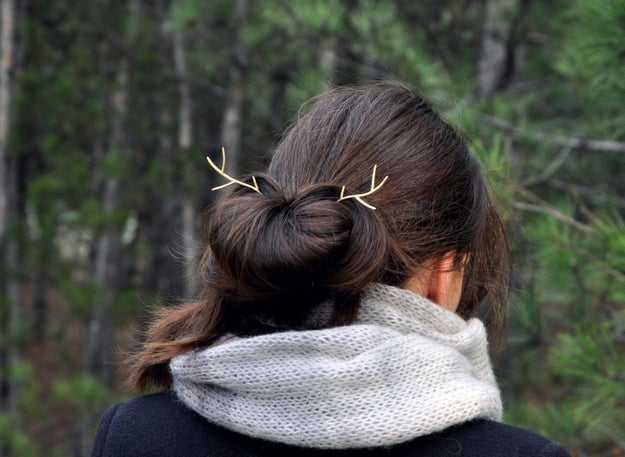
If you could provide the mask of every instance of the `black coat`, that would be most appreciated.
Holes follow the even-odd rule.
[[[300,448],[253,438],[236,433],[210,423],[178,401],[174,393],[166,392],[141,397],[112,407],[104,414],[99,427],[92,452],[92,457],[198,457],[221,456],[226,457],[243,456],[266,457],[273,456],[322,457],[340,456],[369,457],[374,456],[397,457],[466,457],[470,456],[489,457],[570,457],[564,449],[539,435],[523,429],[487,420],[478,420],[454,426],[441,432],[426,436],[396,446],[370,449],[328,450]]]

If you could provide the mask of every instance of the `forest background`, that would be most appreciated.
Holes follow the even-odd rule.
[[[111,403],[137,394],[123,390],[119,364],[156,304],[171,305],[192,296],[197,287],[193,261],[200,247],[199,216],[217,195],[209,190],[220,180],[205,162],[206,154],[218,161],[221,145],[227,148],[231,176],[263,168],[282,129],[301,102],[331,86],[375,80],[401,80],[424,91],[447,119],[471,137],[473,150],[483,161],[506,216],[514,257],[513,291],[496,371],[504,392],[506,421],[535,430],[565,445],[574,456],[625,456],[625,36],[624,0],[421,0],[417,1],[329,0],[104,0],[76,1],[1,0],[0,139],[0,456],[87,456],[100,413]]]

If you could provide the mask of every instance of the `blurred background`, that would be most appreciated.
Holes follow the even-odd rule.
[[[273,0],[1,0],[0,153],[0,456],[88,456],[99,415],[112,403],[138,394],[123,388],[124,376],[119,364],[133,348],[151,310],[158,305],[170,306],[193,296],[197,286],[194,260],[201,246],[200,214],[217,195],[209,190],[221,181],[204,160],[207,154],[220,163],[220,146],[227,148],[229,174],[237,177],[266,165],[273,145],[301,102],[331,86],[377,80],[401,80],[422,90],[452,124],[465,132],[485,167],[506,215],[514,256],[514,284],[503,341],[495,361],[506,404],[506,421],[535,430],[565,445],[574,456],[625,456],[625,46],[625,2],[621,0],[410,0],[317,0],[303,1]]]

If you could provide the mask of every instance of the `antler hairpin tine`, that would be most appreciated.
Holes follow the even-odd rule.
[[[388,178],[386,175],[379,184],[375,185],[375,179],[377,167],[377,163],[373,168],[371,184],[371,189],[367,192],[364,193],[345,196],[344,194],[345,190],[345,186],[342,186],[341,194],[339,199],[336,201],[342,201],[348,199],[354,198],[363,205],[373,210],[377,209],[374,206],[369,204],[362,200],[362,197],[365,197],[371,195],[376,192],[384,185]]]
[[[207,155],[206,159],[214,170],[222,176],[229,180],[229,182],[225,184],[215,187],[211,189],[213,191],[222,189],[229,186],[233,184],[237,184],[248,188],[257,192],[262,195],[262,194],[257,183],[256,178],[252,175],[253,186],[251,185],[235,179],[226,174],[224,170],[225,170],[226,163],[225,148],[223,147],[221,148],[222,154],[222,165],[220,169]]]

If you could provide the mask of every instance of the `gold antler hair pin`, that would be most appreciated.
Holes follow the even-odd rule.
[[[223,147],[221,148],[222,154],[222,165],[220,169],[207,155],[206,159],[214,170],[222,176],[229,180],[229,182],[225,184],[212,188],[213,191],[222,189],[233,184],[237,184],[248,188],[257,192],[262,195],[262,194],[257,183],[256,178],[252,175],[253,186],[251,185],[235,179],[226,174],[224,170],[225,170],[226,163],[225,148]]]
[[[377,165],[374,165],[372,174],[371,187],[369,191],[364,193],[345,196],[344,194],[345,190],[345,186],[342,187],[340,198],[336,201],[342,201],[348,199],[354,198],[363,205],[373,210],[377,209],[374,206],[367,203],[362,200],[362,197],[365,197],[371,195],[376,192],[384,185],[388,178],[386,175],[381,182],[377,185],[375,185],[375,180]]]

